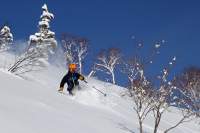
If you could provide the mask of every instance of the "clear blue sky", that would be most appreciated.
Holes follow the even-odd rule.
[[[56,16],[51,25],[52,30],[56,32],[57,38],[64,32],[72,33],[78,35],[86,37],[91,40],[91,50],[97,50],[104,48],[115,46],[120,47],[125,54],[130,54],[135,50],[133,45],[140,41],[144,42],[145,45],[150,46],[154,44],[158,40],[166,40],[167,42],[161,52],[161,56],[157,60],[157,62],[151,70],[159,72],[159,65],[167,64],[169,57],[175,55],[178,57],[176,71],[180,70],[189,65],[196,65],[200,66],[200,7],[200,0],[1,0],[0,17],[0,25],[8,21],[14,34],[15,39],[28,39],[29,35],[36,32],[39,18],[41,14],[41,6],[45,3],[47,4],[50,11]],[[135,39],[131,40],[131,35],[135,35]]]

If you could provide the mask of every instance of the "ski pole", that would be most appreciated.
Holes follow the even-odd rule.
[[[86,80],[82,80],[87,84],[88,82]]]
[[[91,87],[96,90],[105,96],[107,96],[107,94],[98,89],[94,86]],[[87,84],[89,83],[85,80],[83,81]]]
[[[96,90],[105,96],[107,96],[107,94],[101,91],[94,86],[91,87]]]

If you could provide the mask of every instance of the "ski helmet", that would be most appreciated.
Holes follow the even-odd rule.
[[[77,67],[77,65],[75,64],[69,64],[69,69],[75,70]]]

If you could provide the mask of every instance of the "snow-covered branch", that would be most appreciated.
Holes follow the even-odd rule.
[[[145,76],[144,69],[144,67],[139,57],[135,56],[134,58],[128,59],[128,60],[124,62],[122,70],[123,73],[127,74],[128,79],[129,81],[129,85],[128,90],[130,94],[131,99],[132,98],[135,105],[134,107],[134,111],[136,112],[140,129],[140,133],[143,133],[143,123],[146,118],[148,115],[153,109],[154,105],[153,92],[153,87],[150,81],[149,82]]]
[[[40,70],[45,67],[47,66],[46,56],[43,52],[43,50],[36,48],[38,47],[33,47],[29,46],[28,47],[25,52],[18,56],[17,55],[15,62],[8,68],[8,72],[9,71],[13,73],[18,74],[18,75],[23,73],[28,72],[39,70]]]
[[[30,35],[29,40],[30,45],[36,45],[36,47],[40,47],[40,49],[44,49],[43,51],[47,56],[47,58],[49,54],[53,54],[54,53],[54,49],[55,49],[57,45],[57,41],[55,39],[55,33],[50,30],[50,24],[49,24],[54,17],[54,15],[48,11],[47,5],[45,3],[42,7],[42,12],[43,10],[41,17],[40,15],[41,20],[40,20],[38,25],[39,29],[39,32],[35,33],[34,35]]]
[[[121,54],[119,49],[115,48],[111,48],[107,50],[101,50],[97,57],[97,62],[95,62],[94,66],[95,66],[93,70],[92,71],[94,72],[98,70],[101,70],[105,72],[110,75],[111,75],[112,79],[112,83],[115,84],[116,84],[115,74],[114,72],[116,67],[120,62]]]
[[[87,54],[89,41],[87,39],[75,36],[73,36],[69,34],[63,34],[62,39],[62,44],[64,51],[66,59],[67,64],[74,63],[78,64],[79,66],[79,72],[82,73],[83,61]]]

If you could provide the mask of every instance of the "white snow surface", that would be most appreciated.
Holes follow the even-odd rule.
[[[65,94],[61,94],[57,92],[60,81],[67,71],[61,67],[51,65],[45,70],[26,74],[26,79],[19,77],[8,72],[4,69],[0,69],[0,132],[3,133],[139,133],[137,117],[133,109],[133,102],[128,98],[119,96],[124,93],[125,88],[100,81],[94,78],[87,79],[88,85],[80,81],[81,90],[77,91],[75,96],[72,97],[67,94],[66,90],[67,84],[65,87]],[[169,112],[164,116],[164,120],[162,120],[159,130],[160,133],[170,126],[180,118],[176,108],[171,108]],[[176,129],[171,131],[171,133],[200,133],[200,126],[195,122],[191,122],[186,124],[185,124]],[[145,122],[144,127],[145,133],[153,133],[153,121],[152,117],[149,117]],[[107,97],[105,97],[92,88],[93,86],[107,93]],[[5,64],[3,60],[5,57],[0,56],[1,64],[0,62],[1,68]],[[10,60],[6,58],[8,65]]]

